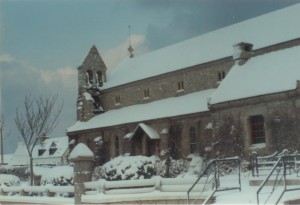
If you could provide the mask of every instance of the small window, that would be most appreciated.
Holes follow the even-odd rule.
[[[120,104],[120,96],[116,96],[115,100],[115,104],[118,105]]]
[[[222,72],[218,72],[218,80],[221,81],[225,78],[226,74],[223,70]]]
[[[180,91],[184,90],[184,81],[181,81],[177,83],[178,87],[178,91]]]
[[[191,153],[195,153],[197,149],[197,142],[196,133],[196,129],[193,127],[191,127],[189,131],[190,139],[190,151]]]
[[[115,138],[115,156],[119,156],[120,154],[119,138],[117,135]]]
[[[150,97],[150,90],[149,89],[145,89],[144,92],[144,98],[146,98],[146,99]]]
[[[49,150],[49,154],[50,156],[54,154],[57,150],[57,148],[50,148]]]
[[[261,143],[265,143],[265,139],[264,122],[264,117],[261,115],[257,115],[255,116],[251,116],[250,119],[250,125],[252,141],[253,144]]]
[[[38,156],[42,156],[46,150],[44,149],[39,149],[38,152]]]

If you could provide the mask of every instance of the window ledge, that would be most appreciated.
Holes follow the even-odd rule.
[[[175,91],[178,93],[184,92],[184,89],[180,89],[180,90]]]
[[[256,149],[261,149],[266,147],[266,143],[256,143],[258,144],[253,144],[248,148],[253,150]]]

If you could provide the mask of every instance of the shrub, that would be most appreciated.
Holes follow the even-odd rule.
[[[150,157],[140,156],[119,156],[108,162],[103,165],[101,170],[101,174],[103,178],[110,181],[119,180],[141,179],[145,179],[150,178],[158,173],[156,173],[155,165],[156,161],[160,159],[154,156]]]
[[[29,177],[28,166],[14,166],[4,165],[6,166],[1,166],[0,169],[0,174],[7,174],[16,176],[22,181],[28,181]]]
[[[44,185],[51,184],[55,186],[62,186],[73,185],[73,177],[74,179],[73,167],[67,166],[58,166],[56,167],[50,168],[38,167],[40,168],[35,168],[35,173],[42,172],[40,173],[41,177],[41,185]]]

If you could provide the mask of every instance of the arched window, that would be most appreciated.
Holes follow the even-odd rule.
[[[87,84],[92,84],[93,82],[93,72],[91,70],[87,70]]]
[[[190,151],[191,153],[195,153],[197,149],[197,142],[196,131],[195,127],[191,127],[189,131],[190,141]]]
[[[99,71],[97,73],[97,82],[99,86],[102,86],[103,84],[102,77],[102,73],[103,72]]]
[[[119,138],[117,135],[115,138],[115,156],[119,156],[120,154],[120,147],[119,144],[120,146],[119,142]]]

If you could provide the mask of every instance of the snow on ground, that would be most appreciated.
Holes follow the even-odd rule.
[[[215,204],[257,204],[257,193],[259,186],[249,186],[249,180],[254,179],[259,179],[264,180],[267,176],[257,177],[252,177],[251,172],[241,173],[241,191],[237,190],[225,191],[218,192],[214,195],[216,198]],[[259,200],[260,204],[275,204],[275,203],[282,192],[284,188],[283,186],[276,186],[274,189],[274,193],[270,195],[270,193],[274,186],[265,186],[262,190],[259,195]],[[226,176],[221,178],[221,187],[230,187],[238,185],[236,177],[232,176]],[[296,191],[293,191],[285,193],[282,198],[279,202],[279,204],[283,204],[287,200],[300,199],[300,190]],[[294,175],[287,178],[299,180],[300,178]],[[295,188],[300,188],[300,185],[293,186],[288,186],[288,189]]]
[[[0,174],[0,185],[7,185],[5,186],[18,185],[20,183],[20,179],[16,176],[9,174]]]

